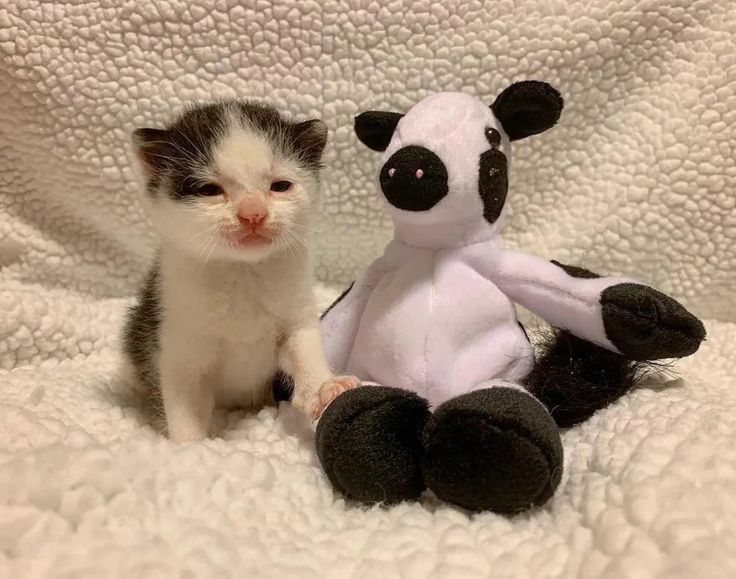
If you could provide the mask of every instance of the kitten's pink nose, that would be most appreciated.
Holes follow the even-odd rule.
[[[244,202],[239,206],[237,214],[238,219],[241,224],[256,229],[262,226],[268,216],[268,212],[266,206],[261,202]]]

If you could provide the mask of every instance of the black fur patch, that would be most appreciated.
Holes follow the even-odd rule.
[[[448,193],[448,173],[445,165],[437,155],[425,147],[411,145],[400,149],[393,154],[381,169],[379,179],[382,190],[386,198],[393,206],[403,210],[412,211],[427,211],[441,201]],[[417,177],[417,171],[422,171],[421,177]]]
[[[403,116],[403,114],[393,112],[371,111],[367,111],[354,118],[354,130],[359,140],[369,148],[376,151],[384,151],[388,146],[398,123]]]
[[[493,148],[481,154],[479,165],[479,193],[484,206],[483,216],[490,223],[494,223],[498,218],[504,206],[508,189],[507,157],[497,149]]]
[[[274,378],[272,382],[272,389],[273,397],[275,402],[290,401],[293,393],[294,383],[292,377],[281,371],[279,371]]]
[[[646,372],[650,365],[629,359],[577,337],[565,330],[552,329],[541,342],[539,355],[531,372],[524,380],[526,386],[549,410],[559,427],[571,427],[588,419],[597,411],[616,401],[631,390]]]
[[[152,392],[157,392],[159,387],[159,378],[155,361],[159,348],[159,331],[161,320],[161,308],[159,288],[159,265],[156,259],[149,271],[139,292],[136,304],[130,308],[129,314],[123,330],[123,350],[135,368],[138,381]]]
[[[325,316],[339,303],[344,299],[353,287],[355,282],[352,282],[342,293],[320,316],[320,320],[324,319]]]
[[[564,102],[559,92],[547,83],[538,81],[529,80],[514,83],[502,91],[491,106],[494,115],[500,122],[511,141],[516,140],[540,133],[554,126],[560,117]]]
[[[239,117],[242,125],[262,134],[283,154],[294,159],[307,169],[315,172],[319,170],[322,156],[327,140],[327,129],[322,121],[314,120],[298,123],[287,121],[271,106],[257,102],[230,100],[204,105],[191,106],[174,122],[165,129],[142,128],[135,131],[133,137],[139,156],[148,166],[150,178],[149,189],[153,189],[152,182],[166,176],[169,182],[169,195],[175,200],[187,199],[198,195],[197,189],[196,168],[211,165],[214,148],[221,137],[230,117]]]

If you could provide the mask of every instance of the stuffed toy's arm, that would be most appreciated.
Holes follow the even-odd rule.
[[[695,352],[705,336],[703,323],[673,299],[650,287],[628,278],[618,277],[601,277],[585,269],[547,261],[538,257],[511,250],[502,250],[487,265],[487,276],[509,297],[556,327],[566,329],[579,337],[635,360],[649,360],[687,356]]]
[[[328,362],[335,372],[340,373],[345,372],[364,310],[372,291],[380,279],[384,271],[383,258],[379,258],[372,263],[323,314],[321,318],[321,329],[324,347]]]

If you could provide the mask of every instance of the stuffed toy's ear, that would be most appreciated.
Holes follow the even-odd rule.
[[[360,141],[371,149],[377,151],[384,151],[388,146],[399,121],[403,116],[403,114],[393,112],[371,111],[367,111],[355,117],[354,130]]]
[[[145,172],[150,175],[160,169],[168,154],[167,152],[170,146],[167,130],[151,128],[140,128],[133,132],[132,139],[136,154]]]
[[[563,106],[563,100],[559,92],[547,83],[532,80],[517,82],[504,89],[491,106],[493,112],[511,141],[520,139],[540,133],[554,126],[560,116]]]

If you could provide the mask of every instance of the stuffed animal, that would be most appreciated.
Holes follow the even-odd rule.
[[[559,427],[578,423],[631,388],[643,361],[694,354],[706,334],[702,323],[673,299],[637,281],[623,277],[605,277],[505,248],[500,235],[506,213],[511,142],[549,130],[558,120],[564,103],[559,93],[545,82],[523,81],[505,88],[490,107],[478,99],[463,93],[440,93],[427,97],[404,114],[370,111],[355,118],[355,133],[366,146],[385,153],[377,182],[396,231],[384,254],[370,265],[323,316],[322,329],[328,359],[337,372],[358,375],[366,385],[343,393],[328,406],[316,426],[317,454],[334,488],[347,497],[366,503],[411,500],[429,488],[438,498],[473,511],[518,512],[549,500],[561,479],[563,456]],[[535,364],[532,348],[515,310],[516,302],[557,328]]]

